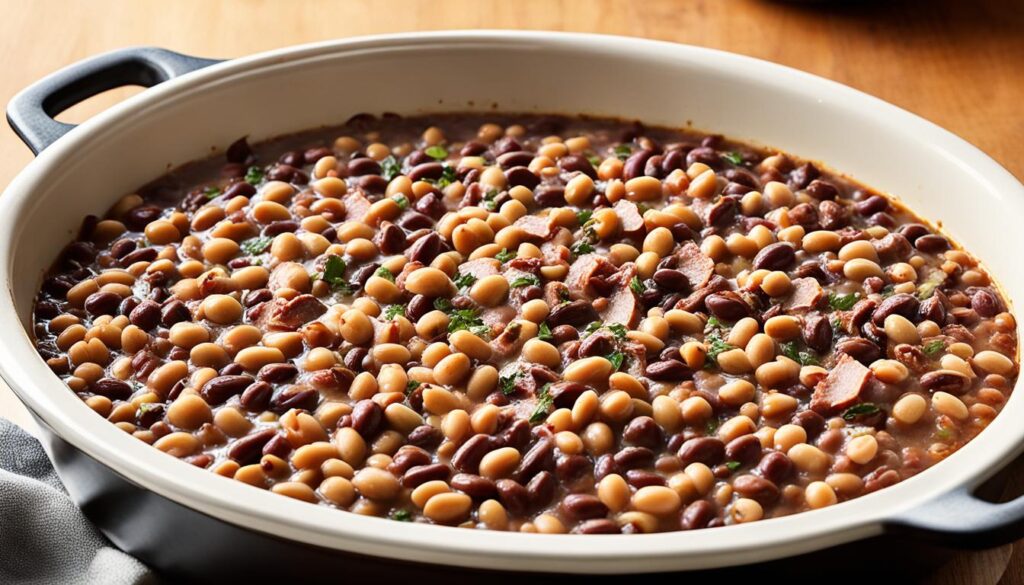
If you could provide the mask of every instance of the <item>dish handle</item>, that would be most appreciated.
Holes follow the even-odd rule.
[[[884,526],[886,533],[904,535],[940,545],[969,549],[982,549],[996,547],[1016,541],[1024,536],[1024,494],[1004,503],[994,503],[981,499],[972,488],[965,486],[889,519]]]
[[[92,57],[66,67],[40,80],[18,93],[7,106],[7,118],[10,126],[34,154],[38,154],[76,126],[58,121],[53,118],[74,105],[105,91],[128,85],[152,86],[219,62],[218,60],[198,58],[155,47],[134,47],[114,51]]]

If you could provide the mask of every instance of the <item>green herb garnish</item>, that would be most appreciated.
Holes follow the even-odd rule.
[[[343,258],[337,255],[331,255],[326,258],[323,272],[320,276],[324,281],[333,286],[338,286],[344,283],[344,273],[347,268],[347,264]]]
[[[403,522],[412,522],[412,514],[407,510],[395,510],[389,517],[393,520]]]
[[[429,181],[439,188],[444,188],[452,184],[458,179],[454,168],[447,164],[444,164],[442,175],[440,178],[435,181]]]
[[[608,329],[612,331],[613,335],[620,340],[624,340],[627,336],[628,331],[627,327],[622,324],[618,323],[614,323],[607,326]]]
[[[613,372],[619,371],[623,363],[625,358],[625,354],[619,351],[615,351],[608,355],[604,357],[612,364],[613,368]]]
[[[403,194],[397,194],[391,198],[397,205],[400,210],[406,210],[409,206],[409,199]]]
[[[254,186],[258,185],[263,179],[265,175],[263,170],[259,167],[255,166],[250,166],[247,170],[244,179],[246,182]]]
[[[553,335],[550,329],[546,322],[542,322],[539,327],[538,332],[538,338],[545,341],[553,339]]]
[[[204,189],[203,193],[208,200],[212,200],[222,194],[221,189],[212,186]]]
[[[830,292],[828,297],[828,301],[833,310],[850,310],[857,301],[859,297],[859,293],[852,293],[840,295]]]
[[[593,214],[593,211],[588,209],[584,209],[577,211],[576,215],[578,223],[581,226],[587,223],[591,218]]]
[[[631,290],[636,294],[639,295],[643,294],[646,290],[645,286],[638,276],[634,276],[630,281],[629,285]]]
[[[581,239],[572,245],[570,249],[574,255],[579,256],[594,252],[595,249],[591,243],[586,239]]]
[[[451,301],[447,298],[443,297],[439,297],[434,300],[433,305],[435,309],[446,312],[450,311],[453,307]]]
[[[495,258],[500,262],[505,263],[512,259],[516,257],[515,252],[510,252],[507,248],[503,248],[500,252],[495,255]]]
[[[843,420],[851,421],[862,415],[871,415],[879,412],[881,410],[876,404],[867,402],[854,405],[843,411],[842,416]]]
[[[543,386],[536,394],[537,399],[537,403],[535,408],[529,419],[530,424],[538,424],[544,421],[547,417],[549,411],[553,403],[553,397],[549,394],[550,383]]]
[[[929,278],[917,288],[917,295],[920,300],[926,300],[932,296],[940,285],[944,283],[946,279],[946,273],[939,271],[937,272],[933,272]]]
[[[482,198],[481,205],[483,208],[489,211],[495,211],[497,208],[496,198],[500,192],[497,189],[489,188]]]
[[[584,330],[584,335],[588,335],[592,334],[602,327],[603,323],[599,321],[595,321],[588,324]]]
[[[532,275],[528,275],[515,278],[510,284],[510,288],[517,288],[527,286],[540,286],[540,280],[536,276]]]
[[[461,289],[467,288],[473,285],[477,281],[477,277],[469,273],[459,274],[453,281],[456,286]]]
[[[632,153],[632,146],[627,144],[621,144],[614,147],[613,151],[616,157],[617,157],[621,160],[626,160]]]
[[[945,350],[945,344],[943,340],[939,339],[940,340],[934,340],[927,343],[922,348],[924,353],[929,357],[933,357],[941,353]]]
[[[783,354],[793,360],[804,366],[809,365],[820,365],[820,361],[812,352],[804,350],[800,350],[796,342],[787,342],[780,345]]]
[[[394,156],[390,155],[380,162],[381,172],[381,176],[390,182],[392,179],[401,174],[401,165]]]
[[[384,315],[386,320],[394,320],[398,315],[405,316],[405,305],[391,305],[385,310]]]
[[[740,468],[742,464],[738,461],[729,461],[725,463],[726,466],[729,470],[734,472]]]
[[[736,347],[724,341],[716,334],[710,334],[705,336],[704,342],[707,349],[706,357],[709,361],[709,363],[717,365],[717,359],[718,355],[724,352],[736,349]]]
[[[705,333],[711,332],[723,328],[722,322],[716,317],[711,316],[706,320]]]
[[[884,286],[880,293],[880,294],[883,299],[888,298],[895,293],[895,287],[890,284]]]
[[[450,311],[450,318],[448,328],[448,333],[453,333],[460,330],[467,330],[479,336],[485,335],[489,332],[489,328],[484,324],[475,309],[454,309]]]
[[[409,380],[406,386],[405,394],[408,395],[414,392],[418,388],[420,387],[421,383],[416,380]]]
[[[448,150],[444,146],[438,145],[428,147],[423,151],[430,157],[440,161],[446,159],[448,156]]]
[[[594,168],[599,167],[602,161],[600,157],[596,155],[587,155],[587,159]]]
[[[270,246],[272,244],[273,238],[269,237],[257,237],[245,240],[240,245],[242,250],[249,255],[257,255],[266,251]]]
[[[516,392],[516,380],[522,377],[522,372],[516,372],[510,376],[503,376],[499,378],[499,387],[505,396],[509,396]]]
[[[374,275],[388,280],[393,283],[395,282],[395,276],[387,267],[381,266],[375,271]]]
[[[743,157],[739,153],[735,152],[728,152],[721,155],[723,159],[724,159],[735,165],[741,165],[743,162]]]

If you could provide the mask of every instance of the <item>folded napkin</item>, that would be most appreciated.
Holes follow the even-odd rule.
[[[122,585],[155,583],[156,579],[141,562],[115,548],[87,519],[67,494],[38,440],[7,420],[0,419],[0,583],[7,585],[30,584],[87,584]]]

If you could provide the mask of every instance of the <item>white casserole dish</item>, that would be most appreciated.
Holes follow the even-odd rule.
[[[693,532],[588,537],[498,533],[394,522],[313,506],[227,480],[157,451],[97,416],[56,378],[37,354],[30,338],[32,300],[43,274],[87,214],[100,214],[114,201],[176,165],[204,156],[246,134],[253,140],[340,122],[359,112],[421,113],[475,110],[610,115],[673,126],[691,125],[819,160],[874,187],[895,194],[924,217],[937,222],[988,265],[1010,300],[1024,298],[1024,276],[1017,251],[1024,250],[1024,185],[979,150],[933,124],[853,89],[778,65],[709,49],[618,37],[553,33],[495,32],[445,32],[359,38],[288,48],[211,65],[163,82],[78,126],[43,150],[8,187],[0,201],[0,373],[48,431],[48,446],[73,496],[83,505],[96,500],[105,483],[78,472],[73,460],[82,453],[131,487],[158,495],[224,524],[328,549],[401,560],[492,569],[587,573],[649,572],[719,567],[787,557],[899,530],[978,546],[1024,536],[1024,498],[1000,506],[973,499],[969,492],[1014,458],[1024,445],[1024,392],[1018,389],[989,428],[945,462],[893,487],[830,508],[755,523]],[[76,78],[105,87],[132,81],[147,85],[207,63],[152,49],[128,51],[75,66],[39,83],[12,101],[8,117],[37,150],[66,130],[27,110],[35,99],[52,116],[82,95],[40,98]],[[168,562],[151,555],[162,535],[145,521],[146,510],[134,510],[133,529],[113,528],[97,520],[117,544],[159,566]],[[99,61],[145,66],[112,76]]]

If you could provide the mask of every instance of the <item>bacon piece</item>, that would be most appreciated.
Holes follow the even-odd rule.
[[[270,314],[267,324],[272,329],[295,331],[305,324],[319,317],[327,311],[327,307],[315,297],[309,294],[303,294],[276,306]]]
[[[645,230],[645,223],[637,205],[633,202],[623,199],[616,202],[613,209],[618,217],[623,234],[628,237],[641,238]]]
[[[362,192],[354,191],[344,197],[342,201],[344,202],[346,211],[346,219],[352,221],[360,221],[364,218],[372,203],[364,196]]]
[[[595,296],[597,292],[590,282],[592,278],[610,276],[616,272],[614,265],[598,254],[587,254],[580,257],[571,265],[565,282],[571,292],[588,298]]]
[[[458,274],[469,274],[473,276],[478,280],[491,275],[500,274],[501,264],[498,260],[491,258],[479,258],[460,265],[458,269]]]
[[[687,297],[677,302],[674,308],[692,312],[698,311],[704,309],[704,303],[707,297],[714,293],[724,291],[729,289],[729,284],[728,280],[718,275],[713,275],[706,285],[696,290]]]
[[[533,243],[542,242],[550,238],[552,231],[552,226],[549,219],[534,215],[525,215],[515,221],[513,225],[522,229],[525,235],[524,239]]]
[[[815,308],[824,296],[824,292],[817,280],[810,278],[797,278],[792,281],[793,287],[793,291],[790,296],[783,305],[785,310],[790,311],[805,311]]]
[[[552,309],[565,302],[571,301],[571,293],[567,286],[562,282],[556,281],[550,281],[544,285],[544,299],[548,305]]]
[[[289,288],[296,287],[297,282],[301,292],[305,292],[309,290],[310,282],[309,274],[306,268],[301,264],[294,262],[282,262],[275,267],[270,275],[267,287],[272,291],[287,287]]]
[[[872,378],[871,370],[849,355],[843,354],[826,377],[816,385],[810,404],[811,409],[822,414],[831,414],[843,410],[859,401],[862,393]]]
[[[631,329],[635,328],[639,321],[640,317],[639,302],[635,294],[629,287],[618,287],[612,295],[607,308],[601,312],[601,318],[606,323],[617,323],[622,324]]]
[[[676,254],[678,265],[677,269],[686,276],[690,285],[693,290],[698,290],[708,284],[714,272],[714,261],[705,255],[693,241],[687,241]]]

